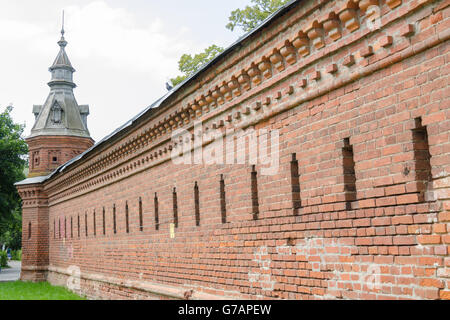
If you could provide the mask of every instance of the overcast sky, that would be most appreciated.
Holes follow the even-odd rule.
[[[25,136],[29,135],[34,122],[32,111],[33,104],[43,104],[49,92],[47,82],[51,79],[48,70],[60,49],[56,43],[60,39],[61,13],[65,10],[65,37],[68,42],[66,50],[73,66],[77,71],[74,75],[74,81],[77,85],[75,96],[79,104],[89,104],[91,113],[88,119],[88,125],[92,138],[97,141],[134,116],[166,92],[165,83],[169,77],[178,76],[177,63],[182,53],[196,53],[213,43],[225,47],[235,41],[242,33],[237,30],[233,32],[225,28],[231,11],[249,4],[250,0],[110,0],[0,0],[0,111],[12,102],[14,107],[13,116],[15,121],[26,125]]]

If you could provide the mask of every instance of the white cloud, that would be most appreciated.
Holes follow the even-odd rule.
[[[192,48],[193,44],[188,41],[186,35],[189,29],[185,28],[173,35],[165,33],[163,21],[159,18],[153,19],[143,25],[139,25],[133,15],[122,8],[112,8],[102,1],[96,1],[84,6],[71,6],[66,9],[68,18],[67,23],[67,37],[72,45],[71,50],[74,57],[99,59],[107,66],[112,68],[133,70],[137,72],[151,72],[161,77],[169,72],[177,73],[177,60],[182,53]]]

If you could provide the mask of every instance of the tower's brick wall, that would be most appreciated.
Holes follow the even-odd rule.
[[[447,1],[389,1],[367,10],[367,1],[302,1],[249,39],[174,95],[160,107],[145,114],[131,126],[42,185],[49,199],[48,236],[48,280],[53,283],[74,284],[74,276],[80,270],[80,292],[96,298],[279,298],[302,299],[337,298],[368,299],[446,299],[450,297],[449,248],[450,209],[449,174],[450,170],[448,62],[449,58],[449,6]],[[279,141],[270,145],[279,151],[279,168],[273,176],[262,173],[269,166],[258,161],[253,169],[248,159],[244,164],[175,164],[171,159],[171,152],[182,144],[170,138],[175,128],[193,129],[194,122],[199,120],[210,130],[254,129],[258,138],[279,131]],[[24,214],[24,232],[34,213],[29,209]],[[22,241],[32,256],[35,239]],[[382,16],[370,24],[366,17],[371,11]],[[216,146],[208,141],[204,145]],[[198,202],[195,190],[198,185]]]
[[[29,177],[33,177],[47,175],[63,164],[82,153],[94,144],[93,140],[89,138],[70,136],[38,136],[26,139],[29,147]]]

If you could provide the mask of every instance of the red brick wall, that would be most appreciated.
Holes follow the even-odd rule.
[[[19,187],[19,193],[22,199],[22,220],[23,224],[22,233],[22,262],[21,279],[27,281],[39,281],[46,280],[49,261],[49,221],[48,198],[41,185],[34,184],[34,185]]]
[[[356,10],[359,27],[352,32],[340,21],[341,37],[334,40],[325,32],[322,49],[314,33],[307,32],[315,19],[320,22],[332,11],[338,13],[348,3],[343,1],[302,1],[290,11],[244,42],[242,47],[208,70],[151,115],[139,121],[123,135],[100,147],[84,160],[46,182],[44,188],[49,197],[49,282],[67,284],[72,266],[80,268],[81,280],[79,291],[95,298],[187,298],[193,289],[191,298],[260,298],[318,299],[324,298],[379,299],[448,299],[450,292],[448,248],[450,241],[449,165],[448,42],[449,7],[446,1],[383,1],[379,9],[382,17],[380,28],[368,29],[364,10]],[[262,129],[279,130],[280,169],[275,176],[261,175],[264,165],[256,164],[259,213],[254,221],[252,194],[251,165],[176,165],[169,159],[174,144],[169,135],[177,125],[191,130],[194,120],[202,120],[204,127],[225,129],[254,128],[260,135]],[[311,37],[309,55],[302,57],[296,48],[295,61],[283,56],[284,69],[275,63],[270,64],[271,75],[260,62],[288,39],[293,45],[300,29]],[[213,95],[218,108],[208,102],[208,92],[253,63],[261,65],[261,81],[253,77],[248,91],[242,81],[239,94]],[[298,161],[301,208],[295,213],[290,163],[294,152]],[[226,224],[221,221],[220,174],[225,180]],[[171,238],[170,225],[173,221],[173,187],[177,193],[178,226]],[[196,225],[194,193],[195,181],[199,188],[200,226]],[[156,231],[154,202],[155,192],[158,197],[159,227]],[[139,198],[142,198],[144,230],[139,227]],[[126,203],[128,207],[130,232],[126,231]],[[115,209],[117,233],[113,232],[113,205]],[[105,210],[105,236],[102,222],[103,206]],[[78,234],[78,215],[80,219],[80,238]],[[28,217],[24,211],[24,226]]]

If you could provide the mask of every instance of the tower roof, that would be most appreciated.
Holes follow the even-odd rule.
[[[52,65],[49,69],[51,71],[58,68],[66,68],[72,71],[73,72],[75,72],[75,70],[72,66],[70,61],[65,51],[65,48],[67,44],[67,42],[64,37],[64,29],[62,29],[61,32],[62,35],[60,40],[58,42],[59,47],[60,45],[60,50]]]
[[[40,136],[68,136],[85,137],[90,138],[90,134],[87,127],[87,116],[89,113],[89,106],[85,105],[79,106],[72,91],[76,86],[73,80],[73,74],[75,70],[72,66],[65,50],[67,43],[64,37],[64,26],[61,31],[61,37],[58,43],[60,50],[53,64],[49,69],[52,75],[51,81],[47,84],[50,86],[50,92],[44,104],[45,105],[35,105],[32,110],[35,115],[35,123],[32,129],[29,138]]]

